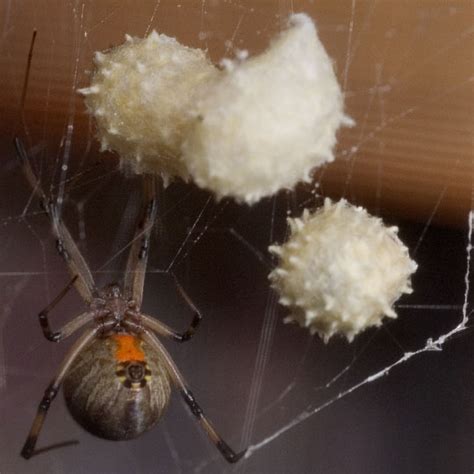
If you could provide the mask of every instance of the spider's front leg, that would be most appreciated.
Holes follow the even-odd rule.
[[[137,223],[135,232],[129,252],[124,279],[124,292],[125,298],[129,301],[133,301],[136,307],[140,308],[142,304],[146,268],[148,259],[150,235],[156,219],[157,210],[156,189],[156,182],[154,177],[149,175],[144,175],[143,180],[143,196],[142,213]]]
[[[56,239],[56,245],[58,252],[64,260],[73,279],[73,284],[86,303],[90,303],[97,294],[95,283],[90,270],[85,260],[74,241],[68,229],[59,216],[57,208],[47,197],[42,188],[39,180],[34,173],[27,153],[21,140],[16,136],[14,142],[18,157],[24,174],[31,187],[33,192],[40,200],[42,206],[50,219],[53,233]]]

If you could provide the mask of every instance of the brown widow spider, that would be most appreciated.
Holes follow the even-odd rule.
[[[169,402],[172,385],[178,389],[192,413],[228,462],[235,464],[246,452],[235,453],[220,436],[206,417],[169,354],[158,339],[157,334],[183,343],[193,336],[202,318],[200,313],[175,279],[176,286],[184,299],[193,311],[194,317],[187,331],[178,333],[152,317],[141,313],[141,308],[151,229],[156,217],[155,180],[150,176],[143,176],[144,192],[143,215],[140,219],[130,248],[123,285],[111,284],[101,289],[97,288],[89,268],[67,228],[60,218],[54,202],[48,200],[33,171],[22,142],[15,137],[15,145],[25,175],[51,221],[57,249],[65,261],[73,279],[39,315],[39,321],[44,335],[49,341],[58,342],[67,338],[89,323],[90,327],[75,342],[60,365],[56,375],[46,389],[21,454],[26,460],[35,454],[35,446],[49,407],[62,385],[67,406],[74,419],[91,434],[110,440],[125,440],[137,437],[154,426],[161,418]],[[47,315],[74,285],[88,308],[57,331],[52,331]]]

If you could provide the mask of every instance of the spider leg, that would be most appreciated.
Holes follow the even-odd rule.
[[[149,251],[149,242],[151,231],[155,222],[157,209],[156,200],[156,185],[154,177],[146,174],[143,178],[144,195],[143,202],[143,214],[137,224],[137,226],[129,253],[124,280],[124,294],[127,299],[133,299],[137,308],[141,307],[143,296],[144,281]]]
[[[58,392],[62,382],[69,368],[78,354],[96,335],[101,328],[95,327],[84,334],[75,342],[63,360],[55,377],[48,386],[39,405],[36,415],[25,443],[22,449],[21,454],[25,459],[29,459],[34,454],[36,443],[48,411],[51,404]]]
[[[40,318],[40,322],[42,326],[45,337],[52,342],[59,342],[67,338],[80,329],[85,325],[90,322],[94,319],[94,312],[83,312],[61,327],[58,331],[52,332],[50,328],[47,320],[46,315],[43,316],[46,321],[46,325]],[[42,325],[45,324],[46,328]],[[41,312],[40,317],[41,319]]]
[[[87,312],[81,314],[65,325],[58,331],[53,332],[51,329],[48,318],[49,313],[62,299],[72,287],[77,277],[74,277],[67,285],[54,299],[50,304],[39,313],[39,321],[45,338],[53,342],[58,342],[68,337],[87,323],[92,320],[94,316],[93,313]]]
[[[179,282],[174,274],[172,274],[175,284],[179,291],[182,297],[193,312],[193,319],[187,331],[181,335],[182,337],[181,342],[188,340],[194,335],[202,320],[202,316],[200,312],[194,304]]]
[[[56,238],[56,245],[58,253],[62,256],[66,263],[72,277],[77,277],[74,282],[75,287],[84,300],[89,304],[97,292],[93,278],[89,268],[73,239],[69,231],[58,215],[57,209],[54,204],[46,196],[40,185],[40,183],[33,171],[27,154],[22,142],[18,137],[15,137],[14,142],[24,173],[34,192],[41,201],[42,206],[48,215],[51,221],[53,233]]]
[[[201,320],[200,314],[199,317],[195,315],[189,327],[185,332],[181,333],[175,331],[165,324],[151,316],[141,313],[136,317],[140,324],[141,324],[145,327],[155,332],[159,335],[173,340],[177,342],[185,342],[191,339],[195,332],[195,330],[198,326]]]
[[[179,390],[184,400],[197,420],[205,431],[210,439],[229,463],[234,463],[240,460],[245,455],[246,450],[236,453],[232,450],[217,432],[210,421],[206,416],[196,400],[192,392],[187,386],[183,377],[174,363],[171,357],[158,339],[146,329],[142,329],[141,336],[145,341],[153,347],[160,353],[167,368],[171,378],[175,385]],[[131,329],[136,331],[136,327],[130,326]]]
[[[193,312],[193,318],[187,330],[181,333],[174,330],[165,324],[151,316],[141,313],[136,313],[132,312],[130,313],[138,322],[138,324],[141,324],[159,335],[173,340],[177,342],[185,342],[191,339],[194,335],[202,320],[202,315],[191,300],[177,280],[174,274],[172,274],[176,285],[181,295]]]

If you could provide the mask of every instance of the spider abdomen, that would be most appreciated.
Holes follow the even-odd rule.
[[[102,438],[113,440],[125,440],[135,438],[155,425],[164,413],[169,401],[171,389],[169,375],[159,356],[143,341],[134,335],[118,333],[102,338],[95,339],[79,354],[69,370],[64,381],[64,394],[67,406],[74,419],[84,428],[91,433]]]

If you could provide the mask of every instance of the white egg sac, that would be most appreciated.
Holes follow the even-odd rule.
[[[154,31],[145,39],[127,37],[127,42],[104,53],[96,53],[95,58],[96,69],[90,87],[79,90],[85,96],[88,110],[95,117],[98,136],[102,150],[114,150],[121,158],[123,164],[130,166],[137,172],[152,172],[162,176],[166,181],[174,176],[187,180],[189,175],[186,165],[180,159],[182,142],[192,122],[189,112],[192,97],[198,87],[220,72],[210,62],[204,51],[183,46],[174,39]]]
[[[173,177],[191,178],[200,186],[210,190],[219,198],[229,196],[240,202],[253,203],[284,188],[291,188],[300,181],[309,181],[312,168],[332,160],[337,131],[341,124],[353,123],[343,112],[343,97],[330,59],[318,38],[313,21],[305,14],[290,15],[288,25],[261,55],[249,58],[241,53],[236,60],[224,60],[222,71],[212,65],[204,51],[184,46],[168,36],[154,32],[144,39],[128,38],[123,45],[103,53],[95,53],[96,69],[90,87],[82,89],[88,110],[96,119],[98,135],[102,148],[116,151],[122,160],[138,172],[154,172],[166,179]]]
[[[230,196],[239,201],[253,203],[284,188],[292,188],[300,181],[309,181],[312,169],[333,159],[333,148],[336,142],[336,132],[341,124],[350,124],[351,120],[343,113],[343,97],[331,61],[317,35],[313,21],[306,14],[297,14],[290,17],[288,26],[262,54],[244,60],[226,61],[224,71],[205,84],[197,93],[193,112],[196,118],[183,144],[183,157],[195,182],[200,186],[211,190],[219,197]]]
[[[280,295],[280,303],[288,307],[290,314],[285,321],[294,321],[309,329],[312,334],[317,333],[326,341],[335,334],[342,334],[350,341],[359,333],[369,327],[380,325],[384,316],[395,319],[394,302],[404,293],[411,293],[410,277],[418,266],[409,257],[407,249],[398,237],[396,227],[386,227],[380,219],[369,215],[363,208],[350,205],[344,199],[334,204],[327,198],[324,206],[311,215],[306,209],[302,218],[290,219],[291,235],[287,242],[281,246],[273,246],[269,249],[279,257],[279,263],[269,276],[273,286]]]

